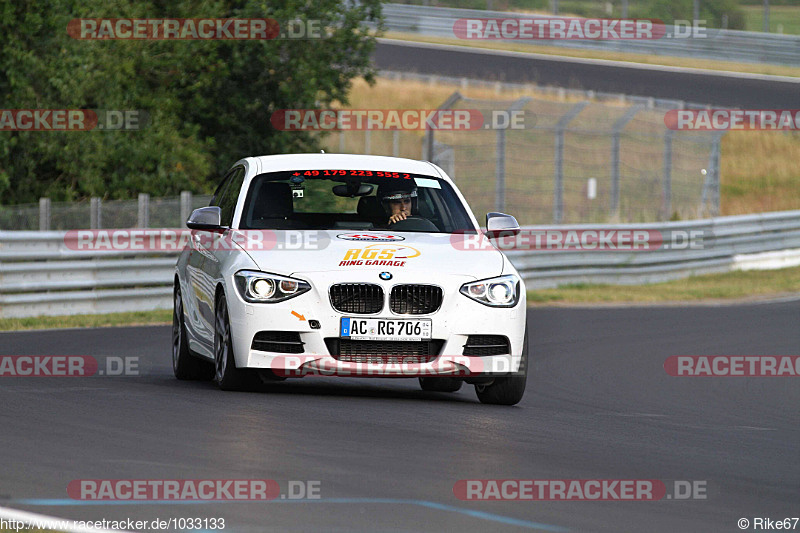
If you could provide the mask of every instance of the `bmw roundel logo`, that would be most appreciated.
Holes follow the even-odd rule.
[[[391,280],[392,278],[392,274],[388,272],[382,272],[379,274],[379,278],[382,280]]]

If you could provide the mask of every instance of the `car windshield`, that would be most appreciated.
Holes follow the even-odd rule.
[[[242,229],[365,229],[440,233],[471,232],[476,231],[464,206],[451,185],[444,180],[431,176],[390,171],[318,169],[275,172],[258,175],[250,182],[239,226]]]

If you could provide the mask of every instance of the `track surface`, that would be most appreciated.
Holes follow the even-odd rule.
[[[311,378],[278,384],[261,393],[225,393],[206,382],[178,382],[171,376],[168,327],[0,333],[0,345],[5,355],[46,355],[139,356],[143,376],[123,378],[3,378],[0,382],[0,505],[76,519],[226,517],[226,531],[491,531],[566,530],[580,532],[734,532],[738,518],[799,516],[800,486],[799,378],[676,378],[665,375],[664,358],[678,354],[784,355],[800,353],[800,302],[724,307],[530,310],[528,321],[535,370],[523,402],[514,408],[479,405],[470,386],[455,394],[420,392],[414,380],[372,380]],[[73,479],[265,479],[276,479],[284,491],[288,480],[320,480],[322,501],[277,501],[266,503],[87,505],[66,499],[66,486]],[[638,502],[467,502],[456,499],[451,491],[456,480],[473,478],[702,480],[707,481],[707,500]]]
[[[691,72],[661,67],[648,68],[619,62],[597,61],[514,53],[480,51],[468,48],[383,40],[378,45],[373,60],[379,69],[417,72],[429,74],[511,82],[525,82],[548,86],[554,86],[660,98],[675,99],[696,103],[752,109],[794,109],[800,107],[800,80],[789,81],[785,79],[742,75],[729,76],[710,72]]]

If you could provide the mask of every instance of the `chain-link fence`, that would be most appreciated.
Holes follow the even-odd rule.
[[[30,204],[10,206],[0,206],[0,230],[60,230],[83,229],[124,228],[169,228],[182,227],[192,210],[207,205],[212,197],[207,195],[194,195],[189,192],[183,192],[179,197],[152,198],[145,194],[140,194],[137,200],[117,200],[105,201],[99,198],[93,198],[80,202],[53,202],[43,197],[38,204]]]
[[[484,116],[485,128],[455,131],[449,130],[406,131],[392,130],[342,131],[326,138],[327,149],[341,153],[363,153],[427,159],[439,165],[453,178],[479,219],[489,210],[515,214],[521,224],[624,222],[641,222],[696,218],[719,215],[719,183],[720,133],[669,130],[665,125],[664,115],[672,108],[691,107],[681,102],[592,94],[561,90],[539,91],[542,96],[503,100],[500,91],[496,100],[482,100],[467,98],[456,92],[439,108],[477,110]],[[523,117],[521,129],[491,127],[516,113]]]
[[[327,152],[382,155],[430,160],[441,166],[456,181],[479,220],[489,211],[509,212],[523,224],[624,222],[642,222],[697,218],[719,215],[720,151],[721,133],[667,130],[663,116],[672,109],[701,107],[675,100],[665,100],[574,90],[401,73],[383,72],[382,77],[454,84],[466,92],[471,87],[492,88],[497,98],[480,100],[454,93],[440,108],[477,110],[490,127],[467,131],[426,130],[348,130],[328,135],[321,140]],[[141,194],[138,200],[103,201],[98,198],[75,203],[53,203],[43,198],[39,204],[0,206],[0,230],[27,230],[147,227],[182,227],[191,210],[207,204],[210,198],[185,192],[179,197],[151,199]],[[522,114],[522,129],[492,127],[496,116],[508,118],[512,112]],[[507,91],[513,91],[514,98],[507,98]],[[519,93],[535,95],[518,98]]]
[[[515,112],[522,113],[524,128],[482,129],[468,131],[428,130],[427,146],[433,160],[450,172],[476,212],[497,211],[515,213],[522,224],[613,222],[640,222],[714,215],[719,213],[719,135],[668,130],[664,122],[665,109],[648,108],[640,104],[613,105],[589,101],[563,102],[525,98],[509,101],[468,99],[456,93],[446,103],[447,108],[478,110],[486,117],[507,117]]]

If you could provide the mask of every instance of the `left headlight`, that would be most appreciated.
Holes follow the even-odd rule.
[[[461,286],[460,292],[466,296],[485,305],[495,307],[512,307],[516,305],[519,300],[520,288],[519,278],[514,275],[506,275],[493,278],[467,283]]]
[[[251,303],[275,303],[289,299],[309,291],[311,287],[307,282],[300,280],[278,275],[255,271],[242,270],[236,273],[234,277],[237,289],[244,300]]]

